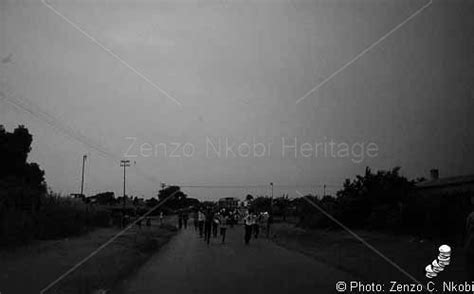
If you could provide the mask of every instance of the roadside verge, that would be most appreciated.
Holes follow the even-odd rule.
[[[115,228],[97,229],[85,235],[73,238],[51,241],[40,241],[14,251],[0,252],[0,262],[2,266],[2,273],[0,277],[0,293],[38,293],[49,283],[57,278],[121,230]],[[89,293],[101,289],[105,290],[110,289],[118,282],[132,273],[176,234],[176,227],[166,224],[162,226],[154,225],[150,227],[132,228],[51,289],[47,293]]]

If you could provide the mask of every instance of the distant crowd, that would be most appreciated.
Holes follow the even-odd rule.
[[[242,224],[244,225],[244,241],[248,246],[252,237],[256,239],[258,238],[261,231],[268,237],[270,236],[271,226],[273,220],[269,212],[256,212],[249,210],[242,212],[238,210],[204,208],[193,211],[192,213],[194,229],[209,246],[211,238],[221,238],[221,243],[224,244],[226,239],[226,233],[228,228],[232,229],[235,225]],[[185,211],[178,212],[178,229],[188,229],[189,212]]]

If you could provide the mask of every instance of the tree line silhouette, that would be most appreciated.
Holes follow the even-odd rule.
[[[470,209],[468,194],[442,195],[441,200],[419,195],[415,184],[422,179],[410,180],[400,175],[400,167],[385,171],[374,172],[367,167],[364,174],[345,181],[341,190],[334,196],[319,197],[314,195],[291,199],[286,195],[273,199],[267,196],[255,197],[249,194],[245,198],[253,211],[268,211],[284,220],[288,217],[296,217],[299,226],[316,229],[341,229],[328,214],[350,228],[376,230],[413,234],[425,237],[446,238],[462,234],[464,220]],[[27,242],[33,239],[53,239],[79,234],[96,227],[109,226],[113,223],[114,212],[124,213],[118,205],[127,198],[120,197],[116,198],[113,192],[104,192],[91,197],[81,196],[83,201],[61,196],[48,191],[44,172],[37,163],[28,163],[28,158],[34,138],[22,124],[9,133],[0,124],[0,157],[2,164],[0,168],[0,246],[13,246]],[[144,199],[132,198],[132,209],[135,214],[144,213],[161,202],[167,200],[152,216],[162,211],[169,214],[184,209],[193,209],[205,204],[196,199],[188,197],[178,186],[168,186],[162,188],[155,197]],[[92,200],[99,205],[91,205]],[[314,205],[322,209],[315,209]],[[115,205],[114,209],[109,208]]]
[[[12,247],[29,242],[34,239],[50,239],[61,238],[79,234],[98,226],[108,226],[110,218],[110,212],[99,208],[90,208],[87,204],[63,197],[48,190],[44,172],[37,163],[28,162],[28,156],[32,148],[33,137],[25,126],[20,125],[11,132],[6,131],[4,127],[0,124],[0,159],[2,163],[0,167],[0,246]]]
[[[41,198],[46,192],[46,185],[44,175],[44,171],[40,169],[39,165],[35,163],[27,163],[27,157],[31,150],[31,145],[34,138],[24,126],[20,125],[11,133],[6,131],[3,126],[0,126],[0,163],[1,161],[0,170],[0,209],[28,209],[34,211],[39,209],[41,205]]]
[[[387,171],[381,170],[374,173],[368,166],[363,175],[358,175],[353,179],[346,179],[341,189],[334,196],[328,195],[321,197],[313,195],[290,199],[286,195],[273,199],[267,196],[255,197],[249,194],[245,199],[251,202],[250,207],[257,211],[272,211],[273,215],[283,218],[290,217],[296,218],[297,226],[313,229],[327,229],[338,230],[342,229],[341,224],[352,229],[374,230],[402,234],[408,234],[423,238],[442,239],[457,244],[462,244],[465,236],[464,224],[471,207],[469,193],[450,192],[439,195],[423,195],[417,188],[416,184],[425,179],[421,178],[410,180],[400,174],[400,166]]]

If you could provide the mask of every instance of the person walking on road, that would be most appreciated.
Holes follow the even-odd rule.
[[[228,220],[229,218],[230,228],[232,229],[234,225],[234,223],[236,220],[236,215],[234,211],[231,211]]]
[[[198,216],[198,212],[196,211],[194,211],[193,216],[193,220],[195,232],[197,232],[199,227]]]
[[[205,242],[209,245],[210,241],[212,226],[214,218],[214,216],[211,210],[208,210],[205,216],[204,227]]]
[[[256,239],[258,239],[259,234],[260,230],[261,214],[256,214],[252,216],[254,217],[254,223],[253,227],[254,237]]]
[[[222,244],[224,244],[226,235],[227,228],[229,217],[223,214],[221,214],[220,217],[220,234],[222,238]]]
[[[266,237],[269,238],[270,233],[271,217],[269,213],[268,212],[264,212],[262,216],[262,227],[266,228],[265,229]]]
[[[162,211],[161,210],[159,217],[161,227],[162,225],[163,227],[164,216]]]
[[[254,222],[252,214],[249,212],[248,211],[246,215],[244,218],[245,236],[245,244],[248,245],[250,241],[252,234],[252,228],[254,224]]]
[[[199,234],[202,239],[203,236],[203,231],[204,227],[205,217],[204,213],[200,210],[198,212],[198,222]]]
[[[183,212],[183,221],[184,229],[187,229],[188,220],[189,216],[187,211]]]
[[[146,221],[146,225],[147,227],[151,227],[151,221],[150,217],[147,217]]]
[[[184,213],[180,212],[178,214],[178,228],[181,229],[182,229],[183,223],[183,214]]]
[[[267,239],[270,235],[271,231],[271,227],[273,223],[273,216],[274,215],[270,214],[269,213],[266,225],[267,227]]]
[[[219,214],[215,214],[217,215],[214,215],[213,219],[212,228],[213,237],[216,238],[217,238],[218,229],[219,223]]]

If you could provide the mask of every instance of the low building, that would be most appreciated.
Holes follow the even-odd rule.
[[[233,210],[238,208],[240,200],[238,198],[230,197],[227,197],[219,199],[218,204],[219,209],[222,209]]]
[[[427,224],[426,228],[432,231],[436,237],[457,243],[462,242],[465,228],[465,223],[467,215],[471,212],[474,202],[474,175],[468,175],[440,178],[438,170],[433,169],[429,180],[422,181],[416,184],[416,193],[423,204],[424,209],[423,213]]]
[[[470,193],[474,198],[474,175],[455,176],[453,177],[440,178],[438,170],[434,169],[435,170],[431,170],[431,178],[432,179],[420,182],[416,185],[418,191],[426,195],[430,195],[451,194],[455,193],[459,194]]]
[[[69,195],[71,196],[69,197],[76,199],[83,199],[87,197],[83,194],[78,193],[74,193]]]

